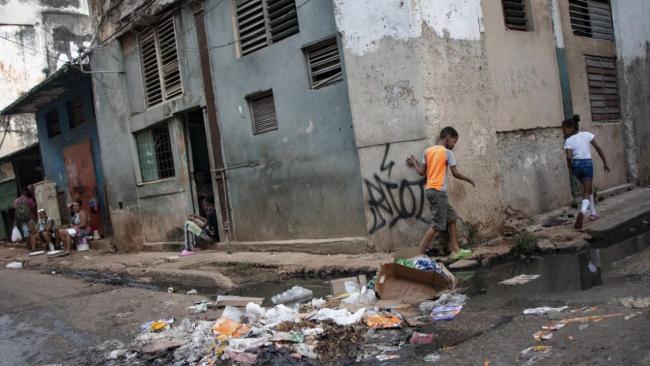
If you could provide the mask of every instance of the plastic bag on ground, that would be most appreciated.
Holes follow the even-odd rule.
[[[228,344],[229,346],[229,350],[235,352],[254,352],[258,349],[270,344],[268,337],[260,337],[258,338],[247,338],[231,339]]]
[[[455,318],[459,314],[462,309],[462,306],[442,306],[432,309],[431,318],[436,321],[445,320],[451,320]]]
[[[239,309],[235,307],[231,306],[226,306],[222,314],[221,318],[225,318],[229,319],[238,323],[241,323],[242,321],[243,312]]]
[[[388,314],[371,314],[366,319],[366,324],[371,328],[385,329],[392,328],[396,328],[401,326],[402,321],[397,316]]]
[[[468,298],[466,295],[455,293],[442,293],[437,300],[433,301],[425,301],[420,304],[419,309],[424,312],[430,312],[433,308],[441,306],[464,306],[464,305]]]
[[[313,300],[312,298],[311,305],[314,307],[319,309],[323,307],[326,303],[326,302],[324,299],[320,298],[316,299],[315,297]]]
[[[359,287],[357,282],[350,281],[346,281],[344,284],[345,290],[348,294],[352,294],[352,293],[360,291]]]
[[[554,313],[561,312],[569,308],[567,307],[569,306],[565,306],[556,308],[550,307],[540,307],[536,308],[526,309],[523,312],[523,314],[528,315],[543,315],[549,313]]]
[[[335,309],[325,308],[319,310],[315,315],[310,318],[313,320],[332,320],[338,325],[342,325],[342,326],[354,324],[360,321],[363,316],[365,312],[365,307],[359,310],[353,314],[345,309]]]
[[[23,266],[22,262],[14,261],[15,262],[8,263],[6,266],[6,268],[11,269],[22,269],[23,267]]]
[[[264,308],[257,304],[252,302],[249,302],[246,306],[245,315],[244,315],[247,320],[248,320],[249,324],[256,324],[265,316],[265,312]]]
[[[369,290],[364,286],[360,291],[356,291],[352,293],[346,298],[341,301],[342,303],[352,305],[360,306],[371,305],[376,303],[379,301],[375,295],[374,291]]]
[[[313,292],[310,290],[299,286],[295,286],[290,289],[280,294],[273,296],[271,299],[274,304],[282,304],[296,301],[301,300],[305,300],[309,298],[313,297]]]
[[[284,305],[278,305],[268,310],[265,315],[264,320],[268,328],[269,327],[280,323],[289,321],[294,322],[297,320],[298,311],[290,308]]]

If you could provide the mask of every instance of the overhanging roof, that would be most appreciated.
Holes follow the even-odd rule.
[[[78,68],[83,66],[69,64],[65,64],[46,79],[21,96],[0,112],[0,115],[9,115],[25,113],[35,113],[38,109],[54,100],[78,84],[74,82],[89,77]]]

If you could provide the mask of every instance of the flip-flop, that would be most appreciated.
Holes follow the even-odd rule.
[[[472,253],[472,251],[468,249],[460,249],[459,251],[454,254],[451,255],[451,259],[454,261],[458,261],[459,260],[467,257],[471,255]]]

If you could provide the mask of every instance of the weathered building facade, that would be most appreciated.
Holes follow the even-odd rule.
[[[635,177],[631,157],[639,151],[631,141],[629,126],[643,124],[636,106],[623,97],[629,111],[621,113],[619,90],[625,79],[617,78],[616,17],[612,18],[611,7],[633,11],[619,2],[558,0],[484,1],[256,0],[211,1],[202,2],[95,3],[92,7],[100,42],[91,55],[92,70],[103,72],[93,84],[100,139],[104,153],[102,157],[116,240],[140,249],[144,243],[178,241],[180,224],[188,213],[198,212],[200,196],[214,191],[219,207],[221,238],[240,243],[299,244],[313,249],[334,242],[344,251],[388,250],[417,243],[430,215],[421,178],[403,164],[408,155],[418,156],[435,141],[442,126],[456,126],[461,136],[456,152],[460,170],[475,178],[477,189],[452,181],[448,191],[463,220],[488,235],[497,233],[509,208],[531,215],[569,203],[571,191],[562,148],[561,121],[574,113],[582,114],[582,128],[595,132],[613,169],[608,176],[596,162],[596,184],[600,190],[622,184]]]

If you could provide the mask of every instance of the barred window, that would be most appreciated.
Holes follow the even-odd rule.
[[[45,120],[48,137],[53,137],[61,133],[60,120],[58,110],[55,109],[45,114]]]
[[[528,22],[528,16],[526,6],[526,0],[502,0],[502,4],[505,24],[508,29],[516,30],[521,31],[529,31]]]
[[[620,111],[620,101],[617,80],[616,58],[610,58],[590,56],[586,56],[586,63],[589,91],[592,121],[615,121],[620,120],[621,116]]]
[[[569,12],[571,25],[574,35],[599,39],[614,40],[614,35],[611,8],[609,0],[569,0]]]
[[[306,49],[306,53],[308,62],[311,85],[312,90],[328,86],[343,80],[340,54],[336,37],[333,37]]]
[[[173,15],[169,15],[157,25],[142,30],[138,36],[139,42],[146,102],[148,107],[155,106],[165,100],[171,99],[182,94],[182,87],[178,56],[178,51],[176,42],[175,25]]]
[[[271,90],[266,92],[260,93],[248,97],[253,123],[253,132],[255,135],[279,129],[278,128],[278,124],[275,107],[273,94]]]
[[[147,129],[136,133],[135,136],[137,146],[140,169],[143,182],[147,182],[172,177],[175,175],[174,164],[168,125],[165,124]]]
[[[68,115],[70,129],[77,127],[85,122],[85,116],[83,103],[83,99],[81,97],[77,97],[66,103]]]
[[[236,17],[241,54],[245,55],[284,39],[292,35],[299,33],[299,29],[296,4],[294,0],[235,0]]]

